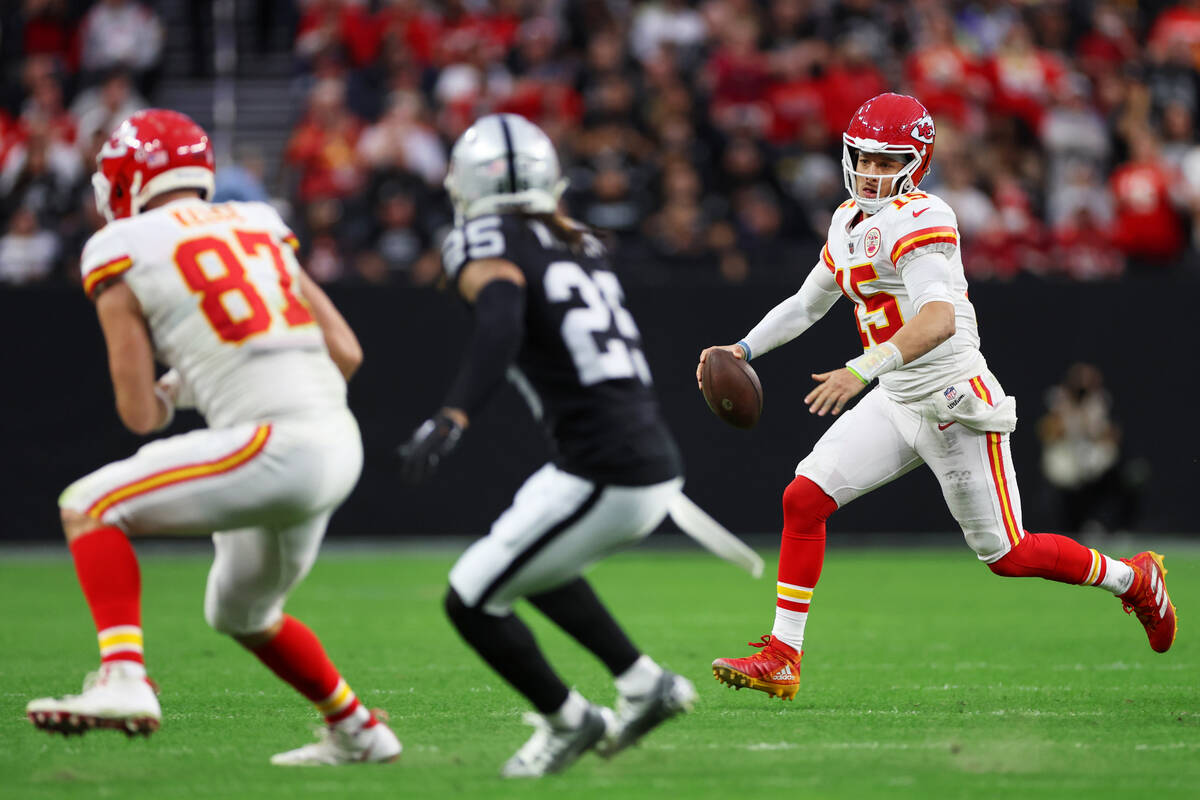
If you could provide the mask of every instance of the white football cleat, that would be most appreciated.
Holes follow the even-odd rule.
[[[41,698],[30,701],[26,708],[27,717],[38,728],[52,733],[57,732],[65,735],[82,734],[93,729],[110,729],[122,731],[131,737],[138,734],[147,736],[159,729],[161,722],[161,709],[155,689],[145,676],[144,668],[119,662],[104,663],[97,672],[89,673],[84,682],[82,694],[56,698]]]
[[[562,729],[556,728],[542,715],[531,712],[524,714],[524,721],[535,728],[534,735],[502,766],[501,775],[506,778],[537,777],[562,771],[603,739],[610,722],[605,716],[611,711],[590,705],[585,714],[583,722],[578,728]]]
[[[597,745],[597,753],[606,758],[611,758],[622,750],[634,744],[660,724],[677,715],[690,712],[698,696],[693,684],[685,678],[665,669],[656,684],[648,693],[636,696],[619,696],[614,722],[610,726],[602,742]]]
[[[357,763],[388,763],[396,760],[402,752],[402,745],[384,721],[378,718],[374,726],[360,728],[356,731],[346,731],[335,726],[326,726],[319,731],[317,742],[271,756],[270,764],[282,766],[332,766]]]

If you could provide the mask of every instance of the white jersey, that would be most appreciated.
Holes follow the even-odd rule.
[[[844,293],[855,305],[855,314],[864,351],[889,340],[916,312],[903,278],[905,266],[921,254],[943,253],[950,261],[956,332],[951,338],[919,358],[879,377],[885,393],[902,403],[919,400],[958,381],[979,375],[987,368],[979,349],[979,338],[975,311],[967,297],[967,286],[960,254],[957,223],[953,210],[938,197],[917,191],[902,195],[873,215],[860,218],[860,210],[852,199],[835,210],[821,258]]]
[[[260,202],[211,204],[199,199],[185,199],[109,224],[92,236],[84,247],[81,263],[84,290],[93,298],[112,280],[123,279],[140,302],[159,361],[178,369],[196,399],[196,406],[212,427],[345,408],[346,383],[327,353],[322,332],[296,287],[301,269],[294,255],[296,238],[272,207]]]

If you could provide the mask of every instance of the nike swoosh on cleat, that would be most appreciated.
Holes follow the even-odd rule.
[[[916,218],[925,212],[929,210],[929,206],[919,210],[913,210],[913,217]]]

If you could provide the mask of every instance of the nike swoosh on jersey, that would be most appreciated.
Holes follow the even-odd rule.
[[[929,210],[929,207],[926,207],[919,210],[913,210],[913,217],[916,218],[925,212]]]
[[[943,431],[956,423],[953,421],[945,424],[938,424],[938,430]]]

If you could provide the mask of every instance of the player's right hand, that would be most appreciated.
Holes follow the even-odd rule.
[[[702,380],[702,373],[704,364],[708,356],[712,351],[719,350],[724,350],[733,354],[735,358],[744,360],[745,356],[745,352],[739,344],[708,347],[701,352],[698,365],[696,371],[696,379],[699,388],[703,389]]]
[[[195,407],[195,399],[190,387],[184,381],[178,369],[172,367],[156,380],[156,390],[173,408],[186,409]]]
[[[455,416],[443,409],[420,425],[414,432],[408,442],[398,448],[397,453],[400,460],[400,474],[402,482],[409,485],[416,485],[432,475],[442,460],[452,452],[461,438],[465,426]]]

